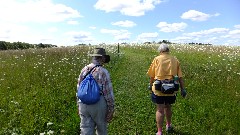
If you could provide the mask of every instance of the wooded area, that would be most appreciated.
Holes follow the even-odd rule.
[[[19,50],[33,48],[48,48],[57,47],[56,45],[48,44],[41,44],[43,43],[35,44],[31,44],[23,42],[12,42],[0,41],[0,50]]]

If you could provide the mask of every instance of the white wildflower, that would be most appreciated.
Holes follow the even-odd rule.
[[[53,123],[52,122],[48,122],[47,125],[48,126],[53,125]]]
[[[49,135],[53,134],[55,132],[51,130],[50,130],[46,133]]]
[[[5,110],[1,109],[0,109],[0,112],[3,112],[4,114]]]

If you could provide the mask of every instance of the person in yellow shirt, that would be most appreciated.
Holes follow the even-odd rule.
[[[175,90],[172,94],[166,94],[162,92],[162,91],[155,88],[156,80],[160,81],[165,80],[174,80],[174,76],[178,76],[178,81],[180,85],[181,93],[182,96],[185,97],[187,93],[184,87],[184,85],[182,73],[180,65],[180,63],[177,58],[169,54],[170,50],[167,44],[161,44],[158,49],[159,53],[160,53],[159,56],[155,57],[152,62],[148,70],[147,74],[150,78],[150,82],[149,84],[152,95],[151,94],[152,102],[156,103],[156,119],[158,131],[157,135],[162,135],[162,130],[164,119],[165,114],[166,116],[166,131],[168,132],[172,132],[173,128],[171,123],[172,113],[171,104],[175,103],[177,90],[176,92]]]

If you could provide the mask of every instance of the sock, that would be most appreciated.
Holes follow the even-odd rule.
[[[162,133],[162,128],[158,128],[158,135],[161,135]]]
[[[167,125],[165,126],[170,127],[171,125],[171,123],[167,122]]]

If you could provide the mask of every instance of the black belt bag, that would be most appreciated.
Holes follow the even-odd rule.
[[[177,81],[171,80],[157,80],[154,82],[155,90],[160,91],[165,94],[172,94],[176,91],[178,91],[179,87],[179,83]]]

